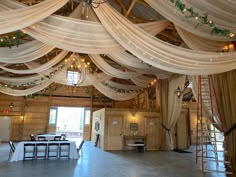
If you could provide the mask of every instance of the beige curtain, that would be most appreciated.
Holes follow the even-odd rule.
[[[236,87],[236,70],[235,70],[224,73],[215,75],[214,76],[214,82],[216,91],[216,95],[218,100],[220,111],[221,113],[224,132],[225,132],[231,128],[236,122],[236,91],[235,93]],[[233,165],[234,170],[236,170],[236,130],[233,130],[230,134],[226,136],[226,140],[228,145],[228,150],[232,157]]]
[[[174,147],[171,134],[171,129],[175,126],[179,116],[181,110],[182,104],[182,95],[178,98],[175,92],[175,91],[179,86],[182,91],[184,87],[186,76],[175,76],[167,80],[159,80],[160,88],[160,111],[162,122],[162,142],[161,149],[164,150],[172,150],[175,148]]]

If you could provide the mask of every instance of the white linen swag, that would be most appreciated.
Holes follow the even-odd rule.
[[[2,34],[15,31],[29,26],[49,16],[56,11],[65,5],[69,0],[46,0],[33,6],[27,7],[26,6],[16,2],[9,0],[4,0],[0,2],[3,9],[3,6],[7,11],[0,12],[0,34]],[[11,9],[15,9],[16,10],[11,10]]]
[[[236,68],[236,53],[231,53],[223,54],[211,52],[205,52],[186,49],[169,44],[162,41],[150,35],[139,28],[134,27],[134,25],[117,12],[112,9],[108,4],[102,4],[98,8],[94,9],[97,15],[104,26],[107,30],[122,46],[135,55],[140,59],[149,64],[161,69],[171,72],[182,74],[194,75],[201,74],[211,74],[223,72],[231,70]]]
[[[68,52],[67,51],[63,51],[61,52],[52,59],[49,61],[41,65],[36,68],[24,70],[17,70],[8,68],[2,65],[0,65],[0,68],[5,70],[6,71],[17,74],[32,74],[45,71],[50,69],[50,68],[58,63],[66,56]]]
[[[231,1],[223,1],[219,0],[211,1],[207,1],[203,0],[195,1],[183,0],[185,1],[181,1],[186,5],[187,8],[193,7],[194,10],[200,14],[204,15],[204,12],[208,12],[208,19],[212,20],[216,24],[222,29],[227,29],[233,32],[236,32],[236,14],[235,9],[236,5],[235,2]],[[152,1],[154,0],[145,0],[150,6],[167,19],[172,22],[176,25],[198,36],[200,36],[207,39],[219,41],[226,41],[230,40],[226,37],[217,35],[211,35],[211,29],[208,25],[203,25],[199,28],[195,28],[197,24],[197,21],[193,18],[186,18],[184,13],[183,15],[180,11],[178,11],[174,12],[175,8],[175,5],[169,1],[158,0]],[[203,10],[199,10],[200,5]]]
[[[203,74],[216,73],[225,71],[230,70],[235,68],[235,54],[225,54],[221,55],[216,53],[208,52],[203,52],[184,49],[160,41],[156,39],[137,27],[136,25],[133,25],[128,21],[115,12],[111,7],[106,4],[102,4],[99,8],[95,10],[103,24],[101,32],[102,31],[106,33],[106,36],[109,36],[109,40],[112,40],[118,46],[123,50],[125,49],[131,52],[144,62],[144,66],[146,66],[145,62],[146,63],[155,67],[166,70],[170,72],[175,72],[183,74]],[[55,31],[48,29],[52,25],[52,29],[56,26],[71,26],[69,25],[71,22],[73,30],[73,25],[79,23],[77,19],[55,16],[49,16],[45,21],[46,23],[41,26],[40,22],[26,29],[34,30],[37,29],[42,33],[42,37],[46,42],[44,43],[50,43],[51,39],[45,40]],[[62,42],[65,42],[68,36],[66,35],[61,39],[54,43],[54,47],[60,47]],[[85,28],[76,28],[86,31],[87,29],[86,25],[91,24],[101,25],[100,23],[92,22],[83,23]],[[63,28],[62,28],[57,35],[57,37],[64,33]],[[109,19],[103,17],[102,13],[109,14]],[[77,50],[81,45],[71,50],[67,50],[70,51]],[[35,32],[35,36],[41,36]],[[88,35],[93,35],[90,30],[90,32]],[[9,7],[14,8],[13,4]],[[84,48],[92,47],[89,45]],[[118,31],[117,35],[113,34]],[[63,24],[65,20],[67,23]],[[78,50],[79,51],[83,52],[84,51]],[[70,46],[73,48],[73,45]],[[112,33],[112,29],[114,30]],[[120,43],[122,47],[119,45]],[[107,30],[109,33],[108,35]],[[88,37],[92,38],[91,36]]]
[[[218,41],[214,41],[209,39],[203,38],[199,36],[193,34],[175,25],[175,27],[178,33],[185,43],[190,49],[204,51],[220,52],[226,44],[230,43],[229,42],[223,41],[224,42]]]
[[[36,40],[35,40],[19,45],[18,47],[16,46],[10,47],[12,48],[6,47],[1,47],[0,50],[0,62],[7,63],[23,63],[35,60],[45,55],[54,49],[54,47],[47,45]]]
[[[141,74],[136,72],[130,71],[122,71],[118,69],[115,68],[106,62],[101,56],[97,55],[89,55],[90,58],[93,63],[102,71],[108,75],[109,75],[113,77],[124,79],[130,79],[132,77],[137,77],[141,75]]]
[[[113,90],[101,83],[92,84],[95,86],[95,88],[108,97],[115,100],[119,100],[122,101],[131,99],[135,97],[139,94],[139,92],[133,93],[123,93],[117,92],[114,90]]]

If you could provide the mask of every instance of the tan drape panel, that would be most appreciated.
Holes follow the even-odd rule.
[[[182,95],[178,98],[175,92],[175,91],[179,86],[181,90],[183,90],[185,82],[186,76],[174,76],[168,80],[164,80],[160,82],[160,110],[162,121],[162,126],[163,130],[162,135],[162,143],[161,148],[164,150],[170,150],[174,149],[171,133],[170,134],[171,129],[175,126],[181,110],[182,104]]]
[[[168,114],[167,109],[168,111],[168,89],[169,83],[167,79],[163,80],[159,80],[158,82],[160,90],[160,113],[162,121],[162,124],[164,124],[167,119]],[[162,142],[161,149],[167,149],[169,143],[170,145],[170,142],[166,143],[168,142],[164,141],[168,139],[168,134],[166,133],[167,129],[166,131],[163,127],[162,130]]]
[[[224,73],[215,75],[214,76],[214,82],[216,91],[216,95],[218,100],[220,110],[222,118],[223,127],[225,132],[231,128],[236,122],[236,101],[235,103],[236,97],[236,91],[235,93],[236,87],[236,70],[235,70]],[[225,138],[227,138],[228,150],[230,153],[232,157],[234,170],[236,170],[236,130],[234,130]]]

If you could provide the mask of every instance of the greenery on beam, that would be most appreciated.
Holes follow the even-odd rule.
[[[113,90],[118,93],[138,93],[142,92],[147,89],[151,87],[156,83],[156,79],[155,79],[149,83],[146,87],[147,88],[132,89],[128,90],[120,88],[118,88],[109,84],[106,82],[102,82],[102,84],[112,90]]]
[[[19,89],[24,89],[35,86],[40,84],[46,80],[47,80],[51,79],[54,75],[64,67],[64,63],[63,65],[59,65],[56,69],[52,71],[47,75],[45,75],[42,77],[33,81],[22,84],[17,84],[17,85],[10,83],[11,84],[0,83],[0,88],[4,88]]]
[[[20,31],[16,31],[16,32],[10,35],[6,36],[0,36],[0,47],[7,47],[12,48],[10,47],[16,46],[18,47],[20,43],[21,33]]]
[[[225,29],[221,29],[218,27],[216,25],[213,21],[208,19],[208,15],[209,14],[205,13],[202,15],[201,15],[194,11],[193,7],[191,7],[187,8],[186,5],[179,0],[169,0],[170,2],[174,4],[176,9],[186,15],[185,17],[188,18],[193,18],[198,21],[198,25],[197,23],[196,28],[202,25],[208,25],[211,29],[212,27],[211,34],[212,35],[217,35],[227,37],[231,40],[232,40],[236,39],[236,34],[232,32],[229,30]]]

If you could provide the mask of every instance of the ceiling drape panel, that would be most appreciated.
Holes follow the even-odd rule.
[[[113,77],[124,79],[130,79],[132,77],[136,77],[141,75],[142,74],[130,71],[122,71],[113,67],[104,60],[101,56],[97,55],[89,55],[90,58],[93,63],[101,70],[108,75],[112,76]]]
[[[112,53],[119,51],[124,50],[109,34],[99,22],[95,22],[83,20],[76,19],[74,18],[78,18],[79,12],[81,9],[81,7],[77,7],[69,17],[64,17],[60,16],[52,15],[48,17],[42,21],[35,24],[24,29],[23,31],[27,33],[36,39],[46,44],[66,50],[83,53],[99,54],[103,54]],[[155,35],[161,31],[170,23],[166,20],[161,20],[163,21],[153,22],[137,25],[151,34]]]
[[[126,91],[135,90],[141,89],[141,87],[134,85],[129,85],[121,84],[111,81],[105,81],[104,83],[109,85],[110,86],[115,87],[113,88],[121,89]]]
[[[2,65],[0,65],[0,68],[6,71],[17,74],[32,74],[37,73],[48,70],[49,69],[60,61],[66,56],[68,52],[67,51],[63,51],[61,52],[52,59],[46,63],[41,65],[37,67],[32,69],[22,70],[17,70],[8,68]]]
[[[51,16],[45,20],[23,30],[33,37],[38,40],[49,45],[60,48],[66,50],[83,53],[98,54],[117,52],[123,50],[123,49],[106,31],[100,23],[84,21],[67,17]]]
[[[236,32],[236,13],[235,9],[236,7],[235,3],[232,3],[228,0],[224,1],[220,3],[219,0],[217,2],[215,1],[197,0],[199,1],[183,0],[181,1],[185,4],[186,4],[187,7],[193,7],[195,11],[200,12],[198,13],[202,14],[205,12],[209,13],[208,14],[208,18],[216,23],[217,25],[218,26],[223,29],[227,29],[233,32]],[[233,9],[234,7],[234,11]]]
[[[136,85],[142,87],[147,87],[150,82],[154,80],[154,78],[150,78],[142,75],[142,76],[131,78],[131,81]]]
[[[18,90],[10,88],[0,87],[0,92],[1,92],[8,95],[15,96],[25,96],[30,95],[39,91],[42,90],[47,87],[54,82],[52,81],[54,80],[48,80],[38,85],[31,88],[30,88],[23,90]]]
[[[162,79],[168,78],[173,74],[171,73],[152,66],[144,62],[133,55],[132,55],[127,52],[123,51],[121,52],[107,55],[112,59],[112,60],[126,67],[139,73],[148,74],[152,74],[157,76],[155,77]],[[125,61],[124,59],[125,57]]]
[[[223,36],[211,35],[211,28],[205,25],[203,25],[200,27],[196,28],[197,22],[194,18],[186,18],[185,15],[180,12],[176,10],[174,4],[169,1],[157,0],[145,0],[145,2],[146,2],[159,13],[167,19],[174,23],[174,24],[179,26],[184,29],[198,36],[212,40],[221,41],[228,41],[229,39]],[[196,1],[194,2],[202,3],[209,2],[209,1]],[[223,5],[228,5],[226,4],[230,1],[220,1],[223,2]],[[225,28],[230,30],[231,27],[229,26]],[[232,8],[233,6],[235,10],[235,4],[230,7]],[[216,23],[217,25],[217,21],[213,21]],[[200,12],[203,14],[204,14],[204,12]],[[235,29],[235,25],[234,23],[234,27]],[[193,2],[195,1],[190,1]]]
[[[111,79],[111,77],[104,73],[100,73],[92,74],[88,73],[87,75],[86,73],[86,77],[84,81],[78,85],[81,86],[87,86],[102,82],[106,81],[110,79]],[[67,85],[67,81],[66,74],[67,71],[66,68],[63,68],[63,69],[57,72],[56,73],[54,77],[51,79],[55,82],[61,84]],[[43,74],[39,74],[42,75],[43,77]]]
[[[57,72],[49,79],[48,78],[45,80],[40,82],[39,80],[37,83],[38,84],[30,88],[23,90],[19,90],[11,88],[5,87],[0,87],[0,92],[13,96],[26,96],[40,91],[47,87],[54,82],[62,84],[66,84],[66,70],[64,67],[62,70]],[[91,85],[109,80],[111,77],[103,73],[98,73],[100,74],[87,74],[84,82],[79,85],[81,86],[86,86]],[[39,73],[39,77],[41,78],[47,73],[43,72],[41,73]],[[40,79],[38,78],[36,77],[36,79]],[[30,82],[30,80],[27,81]]]
[[[0,76],[0,82],[2,82],[6,84],[11,84],[15,85],[26,84],[26,83],[35,81],[41,79],[41,76],[37,75],[35,75],[33,76],[17,77],[4,77]]]
[[[56,71],[50,79],[51,80],[54,82],[61,84],[67,85],[68,84],[67,77],[67,68],[64,66],[59,70],[55,68],[49,68],[48,70],[41,72],[38,73],[38,76],[42,78],[49,75],[50,72],[55,71]],[[111,79],[111,77],[104,73],[94,73],[96,74],[87,73],[86,76],[85,80],[81,83],[80,84],[79,86],[83,86],[94,85],[92,84],[103,82]],[[39,64],[31,62],[26,64],[29,68],[30,69],[34,69],[40,66],[39,65]]]
[[[7,0],[2,0],[0,3],[1,4],[5,6],[7,6],[15,10],[9,10],[2,12],[0,12],[0,34],[6,33],[18,30],[29,26],[47,17],[65,5],[69,0],[46,0],[35,5],[31,6],[25,6],[15,1]]]
[[[0,62],[9,63],[23,63],[27,62],[32,61],[41,57],[45,55],[53,49],[55,48],[51,46],[49,46],[36,40],[19,45],[18,47],[16,46],[10,47],[12,48],[6,47],[1,47],[0,50]]]
[[[117,52],[124,50],[109,34],[106,30],[101,23],[82,20],[66,17],[57,16],[53,15],[42,21],[36,24],[31,27],[26,28],[22,31],[24,31],[36,39],[46,44],[66,50],[83,53],[96,54],[105,54]],[[154,35],[165,29],[169,22],[165,20],[158,22],[153,22],[145,24],[139,24],[140,27],[146,31]]]
[[[215,41],[203,38],[199,36],[193,34],[175,25],[175,27],[178,33],[183,40],[189,48],[196,50],[204,51],[208,51],[217,52],[222,51],[223,47],[227,44],[227,42]]]
[[[140,28],[135,28],[134,25],[113,9],[107,4],[102,4],[98,8],[94,9],[97,15],[104,26],[111,35],[126,49],[135,55],[140,59],[149,64],[161,69],[171,72],[182,74],[194,75],[203,74],[208,74],[219,73],[235,69],[236,67],[236,53],[227,53],[223,54],[210,52],[197,51],[186,49],[169,44],[151,36]]]
[[[116,92],[116,91],[109,88],[103,84],[101,83],[96,83],[98,84],[93,84],[94,87],[102,93],[108,97],[115,100],[119,100],[122,101],[131,99],[137,96],[140,93],[122,93]]]

